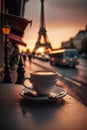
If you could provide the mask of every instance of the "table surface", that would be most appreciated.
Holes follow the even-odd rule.
[[[67,94],[64,98],[55,102],[47,103],[41,103],[33,102],[33,103],[27,100],[25,100],[19,95],[20,89],[21,91],[23,87],[22,85],[12,84],[0,84],[0,130],[87,130],[87,108],[79,102],[72,97]]]

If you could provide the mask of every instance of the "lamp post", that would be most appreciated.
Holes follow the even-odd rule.
[[[7,49],[8,40],[7,42],[7,37],[9,34],[11,29],[9,25],[5,25],[2,27],[2,31],[5,37],[5,41],[4,50],[4,64],[5,62],[4,70],[4,76],[3,83],[11,83],[10,72],[9,73],[8,60],[8,49],[7,51],[8,47]]]

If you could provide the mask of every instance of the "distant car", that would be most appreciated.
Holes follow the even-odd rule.
[[[41,56],[41,60],[45,61],[49,61],[50,60],[50,56],[47,54],[42,54]]]
[[[49,61],[50,60],[50,56],[47,54],[35,54],[35,56],[34,57],[43,61]]]
[[[36,54],[35,53],[34,58],[39,59],[41,58],[41,55],[40,54]]]

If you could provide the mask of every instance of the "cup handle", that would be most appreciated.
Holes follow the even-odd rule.
[[[32,89],[34,88],[27,83],[31,83],[31,78],[27,77],[25,79],[24,77],[23,83],[22,83],[24,87],[29,88],[27,89],[34,90]]]

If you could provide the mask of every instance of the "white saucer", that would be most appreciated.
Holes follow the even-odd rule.
[[[23,88],[19,93],[24,99],[28,99],[30,101],[37,101],[41,102],[45,101],[49,102],[50,101],[54,101],[64,97],[67,93],[63,88],[56,86],[54,86],[54,88],[52,92],[48,95],[42,95],[44,96],[40,95],[42,96],[38,96],[36,94],[37,93],[33,90],[31,90],[27,88]],[[34,93],[34,95],[36,95],[36,96],[30,96],[32,95],[30,94]],[[29,93],[30,95],[26,95],[26,93]]]

